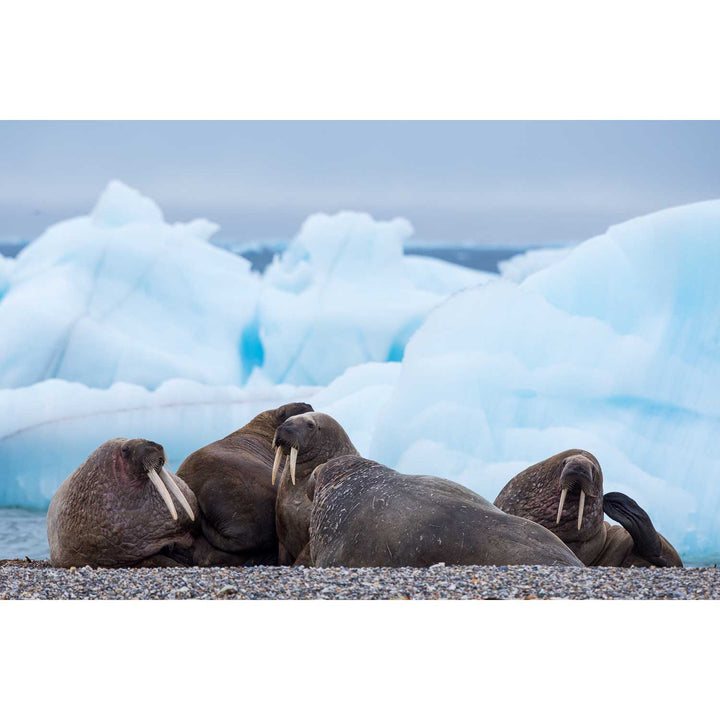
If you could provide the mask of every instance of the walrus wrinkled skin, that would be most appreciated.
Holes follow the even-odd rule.
[[[609,493],[603,497],[603,474],[597,458],[586,450],[570,449],[531,466],[512,478],[496,498],[495,505],[505,512],[532,520],[547,528],[563,540],[584,564],[595,566],[683,566],[680,557],[670,543],[654,529],[649,517],[631,498],[620,493]],[[623,526],[611,525],[603,520],[605,512]]]
[[[280,546],[280,564],[309,565],[307,550],[311,509],[312,505],[307,493],[307,480],[316,467],[334,457],[348,455],[358,456],[358,452],[340,424],[331,416],[317,412],[308,412],[288,419],[276,431],[273,443],[276,453],[271,480],[273,487],[280,469],[280,464],[285,460],[277,493],[276,510],[276,525]]]
[[[552,532],[531,521],[504,513],[479,495],[452,481],[432,476],[404,475],[376,462],[359,457],[346,456],[333,459],[316,468],[308,482],[308,493],[313,499],[310,527],[309,556],[313,565],[319,567],[427,567],[440,562],[455,565],[546,565],[581,567],[581,562]]]
[[[274,453],[272,444],[276,429],[292,416],[312,411],[312,406],[306,403],[291,403],[261,413],[237,431],[192,453],[179,467],[178,473],[196,494],[200,508],[200,524],[203,534],[195,539],[190,556],[192,564],[204,566],[215,565],[278,565],[278,541],[275,518],[276,489],[269,483]]]
[[[93,452],[60,486],[51,501],[46,519],[51,563],[60,567],[81,566],[106,567],[155,566],[178,565],[171,558],[173,547],[189,546],[192,542],[192,532],[198,510],[197,500],[192,492],[182,480],[164,468],[166,457],[162,446],[149,440],[117,438],[106,442]]]

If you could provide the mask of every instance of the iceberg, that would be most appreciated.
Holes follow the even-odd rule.
[[[106,388],[119,381],[155,388],[168,379],[185,378],[208,384],[240,384],[250,371],[238,349],[246,342],[246,329],[252,325],[259,282],[246,260],[213,247],[206,240],[218,227],[207,221],[166,224],[159,208],[150,200],[118,182],[110,183],[90,215],[54,224],[17,256],[8,287],[0,303],[0,388],[18,388],[54,378],[76,381],[95,388]]]
[[[54,379],[23,388],[0,390],[0,506],[17,506],[45,509],[62,481],[100,444],[113,437],[141,437],[155,440],[164,446],[171,466],[175,468],[193,451],[238,429],[260,412],[289,402],[304,401],[312,403],[315,409],[330,414],[342,423],[361,452],[367,452],[380,409],[390,396],[400,369],[399,363],[370,363],[349,370],[326,388],[267,384],[261,373],[254,373],[245,387],[227,386],[209,386],[189,380],[170,380],[153,391],[137,385],[117,383],[106,389],[90,388],[82,384]]]
[[[54,379],[23,388],[0,390],[0,506],[16,506],[45,509],[60,483],[100,444],[114,437],[141,437],[154,440],[164,446],[171,466],[175,468],[193,451],[236,430],[262,411],[289,402],[311,400],[318,388],[300,388],[251,382],[244,388],[232,386],[209,386],[189,380],[173,380],[165,382],[153,391],[137,385],[117,383],[107,389],[90,388],[80,383]]]
[[[595,453],[604,468],[605,490],[626,492],[648,511],[658,528],[687,558],[720,554],[720,490],[713,479],[720,470],[720,284],[720,200],[661,211],[611,227],[604,235],[588,240],[518,283],[503,279],[456,294],[433,310],[408,344],[396,388],[383,409],[371,443],[371,456],[406,473],[443,473],[492,499],[518,470],[567,448],[580,447]]]
[[[15,264],[15,260],[12,258],[7,258],[0,253],[0,301],[9,286],[12,274]]]
[[[570,248],[530,251],[501,264],[501,276],[469,270],[429,258],[404,256],[403,247],[414,231],[406,219],[379,221],[362,212],[311,216],[262,276],[250,270],[248,262],[207,242],[217,227],[207,220],[169,224],[154,202],[116,181],[108,186],[90,215],[55,224],[11,261],[0,257],[0,504],[44,508],[60,482],[100,443],[113,436],[151,437],[166,446],[175,467],[188,453],[238,428],[263,409],[296,400],[308,401],[343,424],[361,453],[405,473],[434,474],[460,482],[492,500],[514,473],[571,446],[594,452],[603,466],[606,491],[626,492],[648,511],[660,532],[688,559],[720,559],[720,489],[713,479],[720,470],[720,289],[720,200],[674,208],[616,225],[603,234]]]
[[[180,461],[190,452],[240,427],[261,410],[323,391],[324,404],[356,433],[359,448],[368,449],[380,407],[393,389],[406,342],[433,306],[458,289],[488,281],[486,275],[425,258],[404,258],[403,241],[413,233],[407,220],[377,221],[363,212],[311,216],[263,277],[250,271],[250,262],[207,242],[218,226],[204,219],[170,225],[155,202],[116,180],[105,189],[90,214],[52,225],[14,260],[1,259],[0,273],[0,504],[44,508],[61,481],[96,447],[110,437],[148,437],[166,445],[171,460]]]
[[[326,385],[354,364],[400,360],[406,343],[432,307],[456,290],[487,281],[488,276],[431,259],[405,258],[402,244],[413,232],[408,220],[377,221],[363,212],[311,216],[287,248],[260,277],[247,260],[207,242],[219,227],[206,219],[169,224],[155,202],[116,180],[110,183],[89,215],[53,224],[12,261],[4,259],[0,265],[0,388],[19,388],[50,379],[62,379],[102,389],[120,381],[153,389],[170,379],[182,378],[210,385],[243,385],[257,368],[273,383]]]
[[[410,223],[402,218],[378,222],[366,213],[342,212],[332,216],[318,214],[310,216],[286,251],[275,259],[264,274],[258,314],[264,358],[263,372],[274,381],[301,384],[326,385],[349,367],[366,362],[400,361],[406,344],[430,310],[449,294],[465,287],[487,282],[488,274],[455,267],[442,261],[425,258],[405,258],[402,245],[413,233]]]
[[[563,259],[572,251],[572,247],[562,247],[558,248],[549,248],[531,249],[513,256],[498,263],[498,269],[501,276],[516,283],[520,283],[532,274],[541,270]]]

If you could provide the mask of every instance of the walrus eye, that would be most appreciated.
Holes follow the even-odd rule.
[[[126,457],[130,454],[130,448],[127,446],[123,446],[121,450],[123,456]]]

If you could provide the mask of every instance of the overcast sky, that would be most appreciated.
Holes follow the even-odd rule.
[[[158,201],[169,221],[206,217],[222,224],[222,237],[239,241],[291,238],[307,215],[315,211],[365,210],[382,219],[403,215],[413,223],[418,241],[473,241],[491,244],[554,244],[582,240],[604,231],[610,224],[670,206],[720,197],[720,122],[181,122],[0,122],[0,238],[36,236],[51,221],[88,212],[109,179],[119,179]]]

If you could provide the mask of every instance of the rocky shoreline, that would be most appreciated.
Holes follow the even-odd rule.
[[[47,562],[28,560],[0,560],[0,599],[388,599],[720,599],[720,571],[715,568],[582,568],[531,566],[494,567],[490,566],[434,566],[426,569],[408,568],[295,568],[262,566],[246,568],[219,568],[93,569],[89,567],[66,569],[53,568]]]

